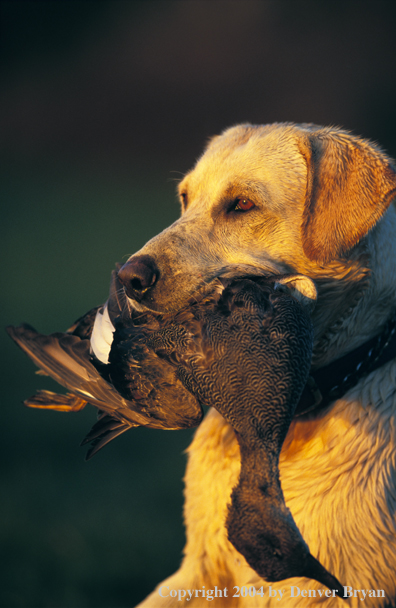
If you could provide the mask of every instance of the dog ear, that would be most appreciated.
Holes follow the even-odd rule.
[[[289,293],[293,297],[299,301],[303,306],[308,308],[309,312],[311,313],[315,307],[317,298],[317,291],[314,282],[309,278],[303,275],[297,274],[287,275],[277,277],[275,281],[275,289],[280,289]]]
[[[302,224],[303,250],[309,259],[324,263],[340,257],[358,242],[375,224],[385,212],[396,193],[396,173],[389,158],[374,145],[367,141],[350,135],[345,132],[327,129],[319,129],[308,134],[305,140],[299,140],[300,149],[306,160],[308,169],[307,192]]]

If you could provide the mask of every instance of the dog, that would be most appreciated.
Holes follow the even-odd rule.
[[[124,267],[125,289],[131,305],[138,310],[178,311],[197,287],[235,268],[239,273],[256,271],[273,274],[299,273],[315,282],[319,299],[312,315],[315,337],[311,371],[330,370],[338,361],[351,381],[325,399],[302,411],[292,422],[280,456],[280,476],[286,502],[313,555],[345,585],[344,590],[350,606],[396,606],[396,359],[396,352],[370,367],[371,352],[364,347],[382,339],[385,351],[394,338],[396,299],[396,210],[392,202],[396,194],[396,172],[391,160],[377,145],[340,129],[307,124],[279,123],[261,126],[243,124],[229,129],[211,139],[195,167],[178,185],[182,216],[130,258]],[[317,606],[325,600],[328,607],[344,605],[312,580],[295,578],[273,584],[260,579],[227,539],[225,522],[232,489],[237,484],[240,467],[239,447],[234,432],[217,411],[211,409],[197,430],[190,449],[185,481],[185,519],[187,542],[180,570],[161,583],[138,608],[163,608],[175,605],[197,607],[213,599],[218,608],[272,606]],[[367,370],[349,375],[348,356],[361,353],[364,360],[354,367]]]

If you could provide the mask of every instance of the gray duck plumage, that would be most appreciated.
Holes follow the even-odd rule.
[[[279,454],[309,372],[312,354],[313,330],[308,312],[276,278],[214,279],[208,292],[196,293],[186,308],[176,313],[134,312],[128,308],[123,289],[114,271],[106,311],[113,331],[107,359],[101,361],[92,353],[91,342],[93,329],[98,315],[104,315],[103,309],[94,309],[81,318],[68,332],[43,336],[27,325],[7,329],[10,335],[43,371],[71,391],[67,396],[42,391],[27,401],[28,406],[78,410],[88,402],[100,409],[99,419],[82,443],[91,443],[88,458],[120,433],[135,426],[175,429],[196,426],[202,418],[202,406],[215,407],[235,430],[241,450],[241,471],[237,486],[233,490],[226,523],[229,539],[260,577],[272,582],[296,576],[312,578],[342,594],[342,586],[311,554],[284,502],[278,472]]]

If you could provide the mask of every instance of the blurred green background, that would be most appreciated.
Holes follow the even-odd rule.
[[[43,333],[65,329],[84,312],[106,299],[111,269],[178,217],[174,182],[193,165],[208,137],[237,122],[304,121],[340,125],[378,141],[396,157],[395,95],[396,91],[395,2],[262,0],[0,1],[1,86],[0,95],[1,217],[1,317],[3,326],[27,321]],[[54,388],[50,380],[35,376],[33,365],[2,331],[0,335],[2,384],[1,483],[0,517],[1,565],[0,606],[36,608],[133,606],[179,565],[184,541],[182,518],[182,480],[191,432],[166,432],[138,429],[123,435],[87,464],[78,445],[96,418],[93,408],[74,415],[25,409],[21,402],[38,388]]]

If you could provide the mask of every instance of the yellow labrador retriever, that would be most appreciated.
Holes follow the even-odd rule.
[[[313,315],[315,342],[312,369],[323,382],[322,388],[312,385],[313,402],[301,408],[290,428],[280,459],[281,480],[286,502],[313,555],[343,583],[350,606],[396,606],[396,384],[395,318],[396,302],[396,212],[391,202],[396,194],[396,174],[389,158],[375,145],[341,130],[312,125],[287,123],[262,126],[240,125],[212,139],[195,168],[179,184],[182,218],[150,241],[126,263],[131,276],[125,291],[136,309],[178,310],[199,285],[234,268],[242,271],[253,267],[269,273],[299,273],[315,280],[319,298]],[[162,608],[173,606],[206,606],[210,600],[219,608],[251,608],[259,606],[315,606],[325,602],[328,607],[344,604],[313,580],[295,578],[273,584],[260,580],[228,541],[224,524],[232,488],[236,485],[240,466],[238,445],[233,431],[217,412],[212,409],[198,429],[191,445],[185,483],[187,543],[179,571],[159,585],[139,607]]]

